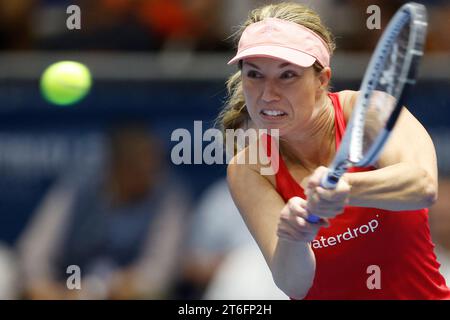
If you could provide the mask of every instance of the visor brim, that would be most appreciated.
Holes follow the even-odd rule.
[[[234,64],[241,60],[246,58],[259,57],[265,57],[279,59],[303,67],[309,67],[313,65],[316,60],[316,58],[308,54],[301,51],[289,48],[277,46],[258,46],[245,49],[240,52],[228,62],[228,65]]]

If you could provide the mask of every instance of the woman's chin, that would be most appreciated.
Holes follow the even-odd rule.
[[[289,133],[291,131],[286,126],[272,125],[265,125],[262,129],[266,130],[268,134],[274,135],[283,136]]]
[[[275,130],[284,131],[284,129],[286,126],[286,124],[280,123],[273,123],[264,121],[260,121],[262,122],[257,123],[257,128],[261,130],[273,131]]]

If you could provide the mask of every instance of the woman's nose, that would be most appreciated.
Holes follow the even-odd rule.
[[[264,85],[262,97],[262,100],[265,102],[269,102],[278,101],[280,98],[277,87],[276,86],[272,81],[266,81]]]

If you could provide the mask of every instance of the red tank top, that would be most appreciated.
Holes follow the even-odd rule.
[[[345,207],[344,212],[330,221],[330,227],[321,229],[311,245],[316,259],[316,271],[314,281],[305,299],[450,299],[450,291],[439,271],[440,266],[433,251],[434,245],[431,239],[428,221],[428,209],[415,210],[396,212],[374,208],[354,207]],[[279,160],[279,169],[276,175],[276,189],[286,202],[293,196],[305,197],[303,189],[294,179],[289,172],[284,161],[280,155]],[[345,130],[345,119],[337,93],[328,93],[335,110],[336,148],[338,148]],[[351,172],[372,170],[375,168],[354,168]],[[269,143],[267,143],[267,153],[270,158],[271,151]]]

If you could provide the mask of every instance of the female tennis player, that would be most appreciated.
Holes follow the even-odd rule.
[[[229,63],[238,65],[239,71],[228,79],[229,100],[218,118],[224,129],[245,128],[247,124],[260,129],[279,129],[280,141],[275,151],[266,140],[266,157],[279,154],[279,170],[272,175],[261,175],[262,162],[255,164],[237,164],[240,157],[248,157],[248,147],[237,154],[228,166],[228,181],[233,198],[254,238],[257,242],[272,272],[275,283],[293,299],[450,299],[450,291],[440,273],[428,227],[428,209],[437,199],[437,168],[435,151],[431,139],[421,124],[404,108],[392,135],[374,167],[348,171],[340,180],[335,190],[326,190],[320,186],[320,182],[336,152],[350,117],[358,92],[347,90],[334,93],[327,91],[331,77],[330,58],[335,47],[331,35],[323,25],[318,15],[306,7],[295,3],[283,3],[263,7],[253,10],[241,30],[237,54]],[[309,223],[306,219],[311,213],[321,218],[317,224]]]

